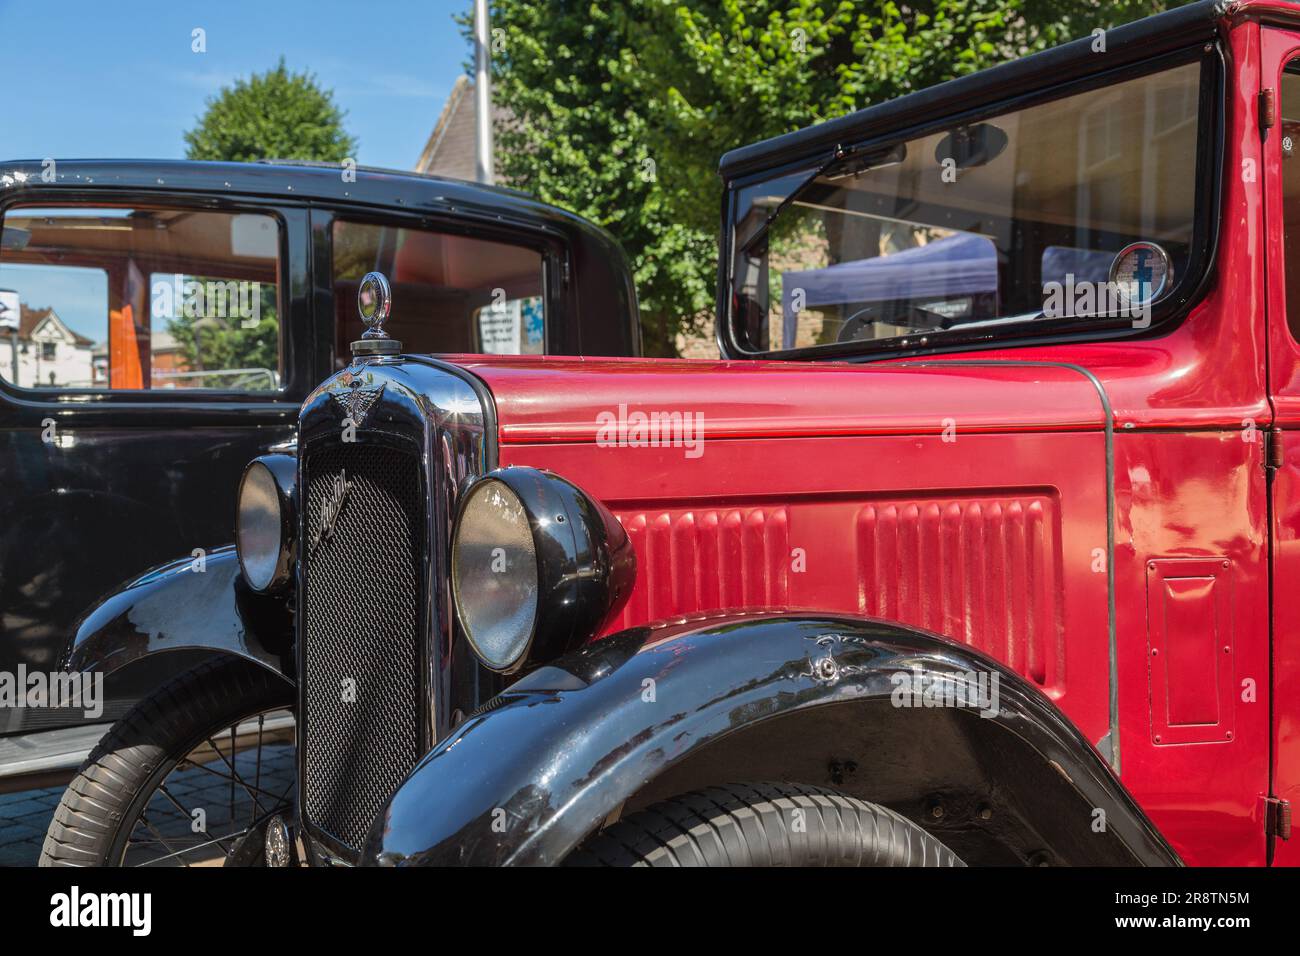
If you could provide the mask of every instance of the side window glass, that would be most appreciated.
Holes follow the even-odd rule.
[[[158,208],[14,207],[5,210],[0,229],[0,375],[13,386],[41,390],[113,390],[173,389],[272,393],[281,389],[282,365],[278,289],[280,241],[278,220],[266,215]]]
[[[1293,338],[1300,342],[1300,57],[1288,64],[1281,77],[1280,110],[1282,193],[1284,240],[1284,262],[1286,285],[1286,312],[1288,325]]]
[[[356,289],[363,275],[377,269],[388,277],[393,291],[393,309],[385,328],[410,353],[441,353],[544,354],[546,323],[542,253],[527,247],[443,233],[337,220],[333,227],[333,282],[336,316],[336,360],[340,368],[347,363],[350,342],[360,337],[363,329],[356,311]]]
[[[1206,217],[1200,144],[1209,60],[1197,60],[1048,101],[1019,105],[974,122],[958,122],[890,145],[859,145],[837,160],[743,183],[736,193],[732,278],[737,342],[752,352],[850,348],[861,351],[1019,338],[1100,328],[1144,328],[1169,312],[1200,271]]]

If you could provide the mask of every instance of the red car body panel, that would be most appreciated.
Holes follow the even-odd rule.
[[[598,440],[601,412],[617,413],[618,408],[703,413],[709,439],[824,437],[899,434],[941,434],[951,419],[961,432],[1100,430],[1106,421],[1096,388],[1084,375],[1066,368],[1020,367],[994,361],[985,366],[907,367],[839,363],[737,362],[607,358],[567,359],[512,358],[488,361],[463,357],[455,360],[488,383],[496,397],[502,445]],[[1025,402],[1026,389],[1034,389],[1035,401]]]
[[[1288,599],[1300,572],[1300,438],[1286,442],[1270,508],[1263,431],[1300,426],[1300,346],[1285,327],[1279,148],[1260,134],[1257,104],[1261,87],[1276,87],[1282,62],[1300,53],[1300,10],[1291,5],[1247,2],[1225,19],[1227,96],[1218,244],[1210,287],[1175,328],[1152,338],[979,351],[873,364],[454,357],[488,384],[497,402],[501,464],[549,468],[579,483],[613,509],[633,537],[639,564],[636,591],[612,629],[709,610],[752,607],[846,611],[916,625],[981,649],[1031,679],[1095,743],[1111,731],[1107,541],[1113,531],[1119,763],[1122,781],[1188,864],[1261,865],[1267,862],[1266,797],[1300,798],[1300,606]],[[703,414],[705,446],[697,458],[681,447],[602,447],[600,417],[618,414],[635,411]],[[1107,528],[1107,412],[1102,393],[1113,411],[1113,527]],[[1274,862],[1300,864],[1300,839],[1274,843]],[[1258,23],[1255,13],[1283,13],[1297,23],[1296,32]]]
[[[1273,658],[1272,793],[1294,806],[1300,801],[1300,640],[1300,608],[1292,598],[1300,575],[1300,437],[1295,430],[1300,426],[1300,344],[1289,328],[1286,313],[1286,253],[1283,215],[1281,153],[1275,142],[1262,158],[1268,262],[1279,264],[1267,271],[1269,380],[1276,426],[1283,434],[1274,482],[1272,539],[1273,557]],[[1300,55],[1300,23],[1289,29],[1277,27],[1261,30],[1262,84],[1279,90],[1282,67]],[[1300,866],[1300,838],[1275,844],[1274,863]]]

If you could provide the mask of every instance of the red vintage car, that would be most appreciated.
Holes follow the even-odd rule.
[[[1289,598],[1300,566],[1300,164],[1300,5],[1251,0],[1194,4],[725,155],[717,330],[724,361],[406,355],[382,330],[389,301],[380,275],[362,286],[367,332],[347,369],[325,381],[302,406],[297,457],[265,456],[244,472],[237,537],[242,576],[222,595],[181,565],[145,578],[84,619],[69,654],[72,668],[110,667],[184,646],[220,653],[121,722],[71,785],[46,841],[46,863],[121,863],[219,852],[230,862],[707,864],[1297,864],[1290,805],[1300,796],[1300,605]],[[206,771],[241,784],[242,814],[191,832],[193,809],[167,783]],[[266,714],[296,718],[296,783],[275,794],[260,783]]]

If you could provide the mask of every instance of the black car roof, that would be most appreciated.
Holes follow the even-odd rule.
[[[43,181],[47,160],[16,160],[0,162],[0,203],[26,191],[116,188],[152,192],[194,192],[223,193],[324,202],[331,205],[366,204],[440,213],[463,211],[481,216],[524,219],[547,224],[566,233],[584,233],[606,244],[616,244],[603,229],[576,215],[539,201],[517,190],[411,172],[356,167],[354,181],[345,181],[341,164],[280,161],[249,163],[145,159],[59,159],[54,161],[52,182]]]
[[[408,172],[357,167],[354,181],[344,181],[342,165],[274,162],[240,163],[176,160],[84,159],[55,161],[51,183],[43,180],[48,161],[32,160],[0,162],[0,210],[15,200],[37,205],[65,200],[91,203],[112,201],[108,194],[118,190],[133,203],[145,198],[164,202],[170,192],[219,202],[222,195],[254,200],[311,204],[346,210],[409,210],[413,215],[465,220],[509,229],[545,230],[563,241],[570,251],[560,283],[569,284],[568,262],[572,262],[582,280],[573,284],[577,307],[572,317],[582,341],[571,348],[584,354],[640,354],[640,333],[636,295],[629,266],[621,246],[607,231],[579,216],[512,189]]]
[[[412,177],[429,181],[465,185],[499,194],[503,193],[525,198],[533,198],[528,192],[501,185],[488,185],[453,177],[445,177],[430,173],[367,165],[354,165],[354,171],[395,176]],[[259,164],[278,166],[318,169],[325,169],[337,173],[343,168],[339,162],[282,158],[265,158],[255,161]]]
[[[899,127],[917,125],[925,121],[992,103],[1043,85],[1065,82],[1099,70],[1122,67],[1201,42],[1209,42],[1217,36],[1218,24],[1233,5],[1227,0],[1203,0],[1105,31],[1105,53],[1094,51],[1094,38],[1090,36],[899,97],[838,118],[729,151],[720,160],[719,171],[725,180],[773,165],[830,153],[838,144],[866,140]]]

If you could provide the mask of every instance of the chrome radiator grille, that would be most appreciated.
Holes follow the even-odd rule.
[[[305,536],[302,547],[301,704],[300,732],[304,815],[308,823],[352,851],[360,851],[370,822],[424,751],[427,702],[422,675],[427,674],[425,559],[428,530],[421,460],[414,446],[399,448],[373,442],[331,443],[307,453],[303,466]]]

